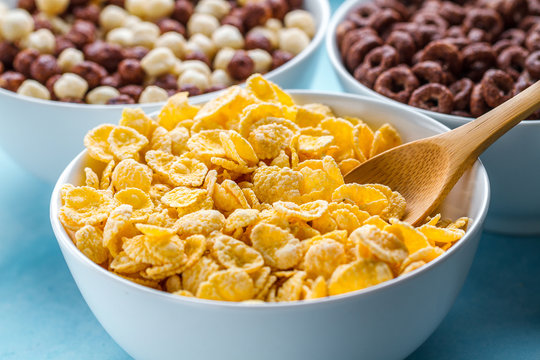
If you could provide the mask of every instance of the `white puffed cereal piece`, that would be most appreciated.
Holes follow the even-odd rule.
[[[176,62],[176,58],[173,52],[168,48],[164,48],[160,47],[152,50],[147,54],[144,57],[141,61],[141,65],[145,72],[150,76],[159,76],[167,73],[171,71]]]
[[[287,28],[298,28],[305,32],[311,39],[314,35],[316,30],[315,22],[313,16],[309,12],[304,10],[298,9],[299,10],[294,10],[286,14],[284,18],[284,23]]]
[[[305,32],[297,28],[288,28],[282,29],[279,33],[279,49],[292,53],[294,55],[298,54],[308,46],[310,42],[309,38]]]
[[[191,36],[186,45],[186,54],[195,51],[199,51],[205,54],[209,59],[213,58],[217,50],[217,49],[213,41],[205,35],[200,33],[198,33]]]
[[[201,61],[197,60],[188,60],[182,62],[179,67],[179,74],[183,74],[185,71],[190,70],[194,70],[199,72],[209,77],[211,73],[211,71],[207,64]]]
[[[106,36],[106,42],[119,45],[123,47],[129,47],[133,45],[134,41],[134,35],[132,30],[122,27],[118,27],[120,28],[115,28],[109,31]]]
[[[84,61],[84,54],[80,50],[73,48],[68,48],[63,50],[58,57],[57,62],[62,72],[70,72],[73,67],[78,64]]]
[[[167,91],[157,86],[151,85],[152,86],[147,86],[142,92],[139,98],[139,103],[148,103],[163,102],[167,100],[168,96]]]
[[[104,7],[99,16],[99,23],[105,31],[109,31],[113,29],[118,28],[123,26],[129,14],[123,8],[113,5],[109,5]]]
[[[50,23],[53,30],[53,33],[58,34],[64,35],[68,33],[71,29],[71,25],[66,21],[63,19],[59,17],[50,17],[48,19]]]
[[[88,89],[88,85],[87,81],[78,75],[71,73],[65,73],[55,82],[53,87],[54,93],[59,99],[65,98],[78,99],[83,99]]]
[[[272,64],[272,56],[266,51],[262,49],[253,49],[247,51],[247,55],[253,60],[254,64],[254,73],[263,73],[267,72],[270,68]]]
[[[192,35],[197,33],[201,33],[211,38],[213,32],[220,26],[219,22],[216,17],[208,14],[200,13],[194,13],[190,18],[187,25],[187,28],[191,36]]]
[[[100,86],[95,88],[89,92],[86,97],[87,103],[92,104],[106,104],[107,101],[120,95],[120,92],[116,88],[109,86]]]
[[[54,34],[50,30],[43,28],[29,34],[27,37],[22,40],[23,45],[27,48],[37,49],[36,50],[43,54],[51,54],[55,51],[56,41]]]
[[[189,69],[184,71],[178,79],[178,86],[180,87],[184,85],[190,84],[195,86],[203,91],[207,89],[210,85],[210,82],[208,76],[196,70],[192,69]]]
[[[3,17],[1,23],[1,31],[3,38],[9,41],[13,42],[24,38],[32,32],[34,28],[34,23],[33,19],[29,13],[25,10],[21,9],[14,9],[7,12]]]
[[[29,79],[26,79],[20,86],[17,91],[18,94],[45,100],[50,100],[50,94],[47,88],[43,85],[37,81]]]
[[[160,34],[159,27],[155,24],[150,22],[141,22],[131,27],[133,34],[133,45],[137,45],[142,46],[149,48],[153,48],[155,43],[158,38]]]
[[[174,54],[178,58],[183,58],[186,53],[186,41],[184,37],[180,34],[176,32],[168,32],[163,34],[157,39],[155,43],[155,47],[162,47],[169,48]]]
[[[139,24],[144,21],[142,20],[138,17],[134,15],[130,15],[128,14],[124,23],[123,26],[124,27],[131,29],[138,24]]]
[[[178,77],[182,72],[183,71],[182,64],[182,60],[178,59],[175,59],[175,63],[170,72],[172,74]]]
[[[244,38],[241,32],[234,26],[226,24],[219,27],[212,35],[212,41],[219,47],[228,47],[236,49],[242,49],[245,43]]]
[[[59,15],[65,12],[69,4],[70,0],[35,0],[36,6],[39,11],[47,14],[53,16]]]
[[[279,19],[271,18],[267,20],[265,24],[265,28],[266,28],[277,33],[279,30],[283,28],[283,24],[282,23]]]
[[[231,9],[231,5],[227,1],[223,0],[202,0],[198,2],[198,3],[194,11],[200,13],[205,13],[213,16],[219,19],[223,18],[224,16],[228,14]]]
[[[267,28],[260,26],[259,26],[252,28],[248,33],[248,35],[253,34],[253,33],[262,35],[267,38],[269,39],[273,48],[277,48],[279,44],[279,42],[278,33],[274,32],[274,31]]]
[[[161,18],[168,17],[173,12],[174,8],[174,0],[125,0],[125,7],[128,12],[143,19],[153,21]]]
[[[229,86],[233,84],[233,80],[226,71],[221,69],[216,69],[218,70],[213,71],[210,77],[210,82],[211,86]]]
[[[219,69],[226,70],[231,60],[235,53],[235,49],[225,47],[220,50],[219,50],[214,59],[213,64],[213,65],[215,69]]]

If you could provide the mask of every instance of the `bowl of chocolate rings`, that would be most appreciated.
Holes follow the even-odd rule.
[[[4,113],[0,135],[0,147],[19,164],[52,184],[70,159],[81,150],[79,139],[88,131],[100,123],[117,121],[125,107],[139,107],[148,113],[159,110],[168,97],[178,92],[187,92],[194,102],[207,101],[211,93],[245,81],[252,73],[261,73],[282,86],[301,85],[310,79],[310,69],[316,65],[317,58],[313,56],[322,43],[329,18],[329,6],[326,0],[309,1],[295,0],[236,1],[214,0],[124,0],[115,1],[57,0],[0,1],[0,107]]]
[[[340,7],[331,22],[326,45],[331,61],[341,83],[348,92],[369,96],[417,110],[452,128],[462,125],[492,109],[540,79],[540,3],[536,0],[406,1],[381,0],[369,1],[349,0]],[[489,174],[493,191],[493,196],[486,224],[488,230],[505,233],[540,234],[540,193],[536,191],[540,180],[540,156],[540,113],[536,112],[529,119],[522,122],[489,149],[481,158]]]
[[[89,131],[84,139],[85,150],[70,163],[59,178],[52,195],[50,213],[52,226],[67,264],[87,304],[108,333],[130,355],[138,359],[208,358],[278,359],[404,359],[432,333],[450,309],[468,273],[480,236],[489,201],[489,182],[484,168],[479,161],[465,174],[441,207],[416,228],[400,220],[407,205],[402,195],[381,184],[344,183],[343,176],[360,163],[388,149],[406,142],[444,132],[449,129],[424,115],[383,101],[352,95],[296,90],[287,93],[258,74],[251,76],[245,88],[235,86],[202,105],[191,105],[182,94],[173,95],[159,112],[150,117],[141,110],[127,109],[118,124],[102,124]]]

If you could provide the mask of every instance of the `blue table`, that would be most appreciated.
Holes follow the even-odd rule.
[[[48,204],[52,186],[38,180],[15,164],[0,150],[0,359],[129,359],[128,355],[113,341],[96,320],[85,303],[76,286],[63,259],[49,224]],[[540,359],[540,237],[512,237],[484,233],[476,258],[464,287],[454,306],[439,328],[409,359],[413,360],[430,359]],[[342,91],[323,50],[321,48],[317,73],[308,87],[333,91]],[[340,1],[332,1],[334,9]],[[1,117],[0,121],[13,121]]]

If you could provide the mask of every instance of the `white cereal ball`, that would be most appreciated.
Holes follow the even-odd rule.
[[[219,69],[226,70],[231,60],[235,53],[235,49],[225,47],[220,50],[219,50],[214,59],[213,64],[213,65],[215,69]]]
[[[142,92],[139,98],[139,103],[148,103],[163,102],[167,100],[168,96],[167,91],[157,86],[152,85],[147,87],[142,91]]]
[[[221,69],[216,69],[218,70],[213,71],[210,77],[210,82],[211,86],[229,86],[233,84],[233,80],[226,71]]]
[[[180,34],[176,32],[168,32],[163,34],[157,39],[155,43],[155,47],[162,47],[169,48],[174,54],[178,58],[183,58],[186,53],[186,41],[184,37]]]
[[[88,89],[88,84],[85,79],[75,74],[71,73],[65,73],[55,82],[53,87],[54,93],[59,99],[65,98],[78,99],[83,99]]]
[[[279,42],[278,33],[274,32],[274,31],[267,28],[260,26],[259,26],[252,28],[248,33],[248,35],[253,34],[259,34],[269,39],[270,42],[272,46],[272,48],[277,48],[279,44]]]
[[[138,24],[139,24],[144,21],[142,20],[138,17],[134,15],[130,15],[128,14],[124,23],[123,26],[124,27],[131,29]]]
[[[113,29],[118,28],[123,26],[129,14],[122,8],[114,5],[109,5],[104,7],[99,16],[99,22],[101,26],[105,31],[109,31]]]
[[[224,47],[228,47],[236,49],[242,49],[245,43],[244,38],[241,32],[234,26],[226,24],[219,27],[212,35],[212,39],[214,43],[217,46],[221,48]]]
[[[254,64],[254,72],[259,73],[263,73],[268,72],[272,64],[272,56],[266,51],[262,49],[247,50],[247,55],[253,60]]]
[[[195,12],[208,14],[220,19],[227,15],[231,9],[231,4],[224,0],[200,0],[194,10]]]
[[[54,34],[50,30],[43,28],[31,33],[22,41],[25,47],[35,49],[43,54],[51,54],[55,51],[56,41]]]
[[[184,73],[185,71],[190,70],[194,70],[199,72],[203,74],[208,77],[210,76],[211,72],[211,71],[207,64],[201,61],[197,60],[186,60],[188,61],[183,61],[180,65],[178,70],[180,75]]]
[[[120,95],[120,92],[116,88],[109,86],[99,86],[87,93],[86,99],[89,104],[106,104],[107,101]]]
[[[297,55],[309,45],[310,41],[309,37],[307,36],[305,32],[297,28],[288,28],[280,31],[279,34],[279,48],[292,54]]]
[[[149,48],[153,48],[155,43],[158,38],[160,34],[159,28],[156,24],[149,22],[141,22],[131,27],[133,34],[133,45],[137,45],[142,46]]]
[[[174,0],[125,0],[125,7],[128,12],[143,19],[153,21],[157,20],[161,18],[167,17],[173,13],[174,7]]]
[[[265,28],[266,28],[277,33],[279,30],[283,28],[283,25],[281,21],[277,19],[273,18],[271,18],[267,20],[265,24]]]
[[[35,2],[38,10],[49,15],[54,16],[59,15],[65,12],[69,4],[70,0],[36,0]]]
[[[213,58],[217,50],[217,49],[213,41],[205,35],[200,33],[198,33],[191,36],[186,45],[186,52],[189,53],[195,51],[199,51],[205,54],[209,59]]]
[[[316,31],[316,27],[314,19],[312,15],[308,11],[297,9],[299,10],[294,10],[286,14],[284,18],[284,23],[287,28],[298,28],[305,32],[311,39]]]
[[[184,85],[190,84],[195,86],[203,91],[207,89],[210,85],[210,82],[208,76],[196,70],[192,69],[186,69],[178,79],[178,86],[180,87]]]
[[[172,74],[178,77],[182,72],[183,71],[182,64],[182,60],[178,59],[175,59],[175,63],[171,70],[171,74]]]
[[[14,9],[7,12],[3,17],[1,23],[1,32],[4,38],[9,41],[13,42],[24,38],[32,32],[34,28],[34,23],[33,19],[29,13],[25,10],[21,9]]]
[[[43,85],[37,81],[28,79],[27,78],[20,86],[17,91],[18,94],[41,99],[46,100],[50,100],[50,94],[47,88]]]
[[[145,72],[150,76],[159,76],[170,72],[176,63],[176,58],[173,52],[168,48],[164,48],[160,47],[152,50],[141,60],[141,65]]]
[[[60,34],[64,35],[68,33],[71,29],[71,25],[66,21],[63,19],[59,17],[50,17],[48,19],[55,34]]]
[[[122,27],[118,27],[120,28],[115,28],[108,32],[106,36],[106,42],[119,45],[123,47],[129,47],[133,45],[134,41],[134,35],[132,30]]]
[[[73,67],[78,64],[84,61],[84,54],[80,50],[73,48],[68,48],[63,50],[58,57],[57,62],[62,72],[70,72]]]
[[[187,28],[191,36],[192,35],[197,33],[201,33],[209,37],[211,37],[214,31],[220,26],[219,22],[216,17],[208,14],[202,13],[194,13],[190,18],[187,25]]]

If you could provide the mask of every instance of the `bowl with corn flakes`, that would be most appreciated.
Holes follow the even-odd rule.
[[[16,1],[2,0],[0,6],[0,103],[6,117],[0,132],[0,145],[15,161],[41,178],[53,184],[68,161],[82,149],[78,140],[90,129],[101,123],[117,121],[124,107],[141,107],[148,113],[159,110],[168,97],[177,92],[188,92],[194,102],[204,102],[213,97],[212,92],[218,92],[230,85],[242,83],[252,73],[264,73],[268,78],[284,87],[310,86],[312,70],[319,59],[315,55],[322,42],[329,18],[328,0],[306,1],[272,0],[260,2],[230,2],[223,0],[203,0],[195,3],[185,0],[129,0],[125,2],[72,2],[65,0]]]
[[[70,271],[89,307],[112,338],[134,358],[220,358],[229,359],[368,358],[401,359],[411,353],[434,331],[451,307],[467,275],[478,244],[489,201],[489,181],[479,161],[461,179],[439,210],[416,228],[400,220],[408,209],[405,198],[383,184],[344,183],[343,176],[362,162],[401,143],[441,133],[449,129],[420,114],[361,96],[310,91],[285,91],[256,74],[248,79],[246,88],[233,87],[203,105],[190,105],[185,94],[175,94],[153,118],[139,110],[125,109],[119,125],[103,124],[89,131],[84,140],[86,148],[62,173],[52,194],[50,213],[52,226]]]
[[[326,49],[334,69],[342,85],[348,92],[368,96],[419,111],[451,128],[464,125],[540,79],[538,56],[538,8],[531,6],[532,2],[523,1],[524,11],[519,14],[504,16],[508,9],[499,2],[473,1],[465,5],[446,2],[418,1],[408,8],[395,1],[349,0],[341,5],[332,18],[326,40]],[[486,230],[512,234],[540,234],[540,193],[537,189],[540,181],[540,168],[530,164],[537,164],[540,138],[540,112],[536,113],[515,127],[486,151],[481,158],[488,171],[494,195],[486,222]],[[501,18],[513,18],[498,30],[486,30],[492,38],[488,41],[484,38],[474,40],[474,33],[482,32],[482,26],[497,26]],[[491,19],[488,25],[480,20],[480,13]],[[520,34],[517,38],[509,39],[508,34]],[[455,55],[451,64],[447,61]]]

